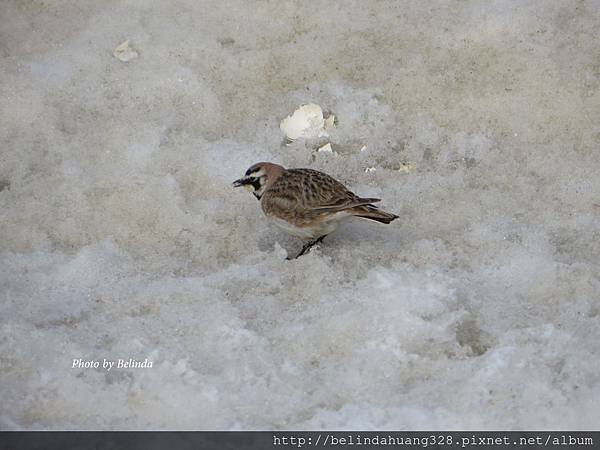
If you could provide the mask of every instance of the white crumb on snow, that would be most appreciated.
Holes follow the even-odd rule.
[[[334,128],[335,122],[335,115],[331,114],[329,116],[324,119],[324,129],[326,130]]]
[[[414,171],[416,168],[416,164],[413,162],[404,162],[400,164],[397,170],[400,172],[406,173]]]
[[[116,47],[112,54],[121,61],[127,62],[138,57],[138,53],[129,45],[129,40],[123,41],[123,43]]]
[[[317,149],[318,152],[321,152],[334,153],[332,147],[330,143],[327,143]]]

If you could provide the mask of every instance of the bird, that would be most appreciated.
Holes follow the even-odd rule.
[[[287,169],[278,164],[267,162],[258,162],[249,167],[243,177],[233,182],[233,187],[244,187],[259,200],[264,213],[273,223],[284,231],[303,240],[304,244],[299,252],[292,259],[302,256],[337,228],[340,224],[354,216],[388,224],[400,216],[381,210],[373,204],[382,200],[377,198],[365,198],[359,197],[330,175],[317,170],[306,168],[297,168]]]

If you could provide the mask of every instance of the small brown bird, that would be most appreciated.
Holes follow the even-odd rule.
[[[286,169],[279,165],[267,162],[261,162],[253,165],[247,170],[244,177],[234,181],[233,186],[238,187],[242,186],[253,193],[260,202],[265,215],[285,231],[304,240],[305,244],[295,258],[304,254],[313,246],[321,241],[344,221],[354,216],[388,224],[399,216],[378,209],[373,203],[381,201],[376,198],[361,198],[350,191],[341,183],[323,172],[306,168]]]

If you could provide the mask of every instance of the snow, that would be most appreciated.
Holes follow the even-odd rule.
[[[489,2],[218,2],[22,2],[10,0],[0,6],[0,429],[594,429],[600,417],[600,126],[600,2]],[[344,226],[307,255],[291,262],[284,259],[301,245],[270,226],[253,196],[230,185],[257,161],[273,161],[289,167],[312,167],[332,174],[361,196],[382,198],[382,207],[401,216],[389,226],[360,220]],[[286,143],[279,126],[299,106],[314,103],[336,118],[326,141],[309,137]],[[75,360],[150,360],[152,369],[73,369]],[[112,54],[127,39],[139,56],[124,63]],[[317,151],[329,142],[335,152]]]

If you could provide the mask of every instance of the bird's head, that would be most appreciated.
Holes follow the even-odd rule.
[[[243,177],[233,182],[233,187],[238,187],[242,186],[249,191],[259,200],[260,200],[265,190],[280,176],[284,169],[283,167],[276,164],[265,162],[261,162],[253,165],[248,169]]]

